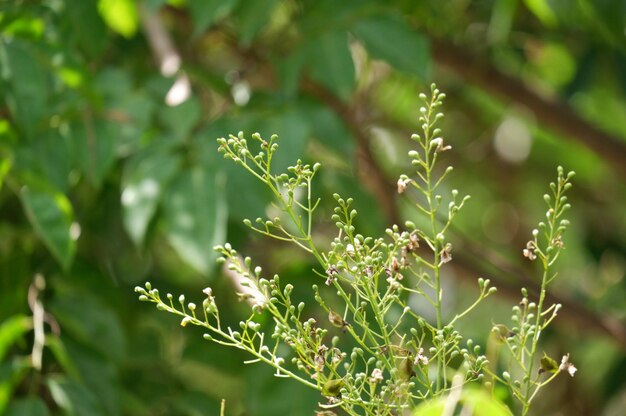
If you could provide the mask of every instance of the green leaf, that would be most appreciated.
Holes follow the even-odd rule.
[[[95,1],[73,0],[65,0],[65,7],[63,11],[65,18],[60,22],[64,31],[69,39],[80,47],[80,51],[92,59],[96,59],[103,51],[107,43],[106,31],[106,27],[103,20],[98,12],[98,6]]]
[[[239,18],[239,22],[238,26],[240,35],[239,41],[245,46],[249,46],[251,42],[264,26],[269,22],[270,16],[279,2],[279,0],[254,0],[256,1],[241,3],[238,8],[237,15]]]
[[[125,37],[130,38],[134,36],[138,27],[138,21],[137,6],[134,0],[99,0],[98,5],[98,9],[104,21],[111,29]]]
[[[7,350],[28,331],[32,328],[32,319],[25,315],[15,315],[8,318],[0,324],[0,361],[2,361]]]
[[[396,69],[412,74],[417,75],[422,78],[427,78],[429,71],[430,59],[429,46],[425,37],[409,26],[403,19],[387,15],[382,15],[357,22],[354,27],[353,32],[363,43],[372,58],[384,60]]]
[[[219,20],[225,17],[236,7],[238,0],[188,0],[188,6],[191,12],[193,23],[194,21],[194,33],[197,35],[203,32]]]
[[[315,80],[329,89],[339,97],[344,100],[348,100],[352,94],[355,82],[355,70],[351,53],[348,46],[348,36],[346,32],[342,31],[335,31],[325,33],[315,38],[303,46],[301,53],[307,54],[306,61],[310,76]]]
[[[54,334],[47,334],[46,339],[46,347],[51,351],[52,355],[65,374],[72,378],[77,378],[81,376],[72,358],[66,349],[64,344],[60,337]]]
[[[69,380],[62,376],[56,376],[47,378],[47,384],[53,400],[67,415],[76,416],[93,416],[106,415],[105,411],[99,403],[96,394],[82,385],[74,381]]]
[[[125,228],[134,243],[140,246],[143,242],[148,225],[156,210],[164,188],[177,171],[180,164],[180,158],[167,153],[146,152],[129,161],[126,167],[122,181],[122,188],[121,201],[123,209],[123,219]]]
[[[115,312],[99,301],[95,296],[82,293],[63,293],[50,302],[50,308],[64,330],[63,337],[68,336],[98,352],[114,362],[119,362],[126,356],[126,341],[122,326]]]
[[[74,168],[74,152],[73,143],[70,137],[60,132],[59,129],[50,129],[41,134],[37,140],[31,145],[25,148],[26,151],[35,151],[38,163],[37,167],[46,181],[54,185],[56,189],[65,192],[69,188],[70,177],[71,173]]]
[[[460,414],[471,416],[510,416],[512,415],[508,408],[493,398],[483,391],[474,389],[467,389],[462,392],[461,398],[454,409],[461,409]],[[413,416],[440,416],[447,404],[449,397],[441,397],[441,398],[425,401],[413,410]]]
[[[329,148],[337,152],[339,156],[349,158],[353,154],[355,142],[350,132],[340,117],[333,111],[326,106],[306,103],[300,106],[302,113],[306,118],[308,123],[311,127],[312,135],[324,145]]]
[[[5,414],[4,411],[14,390],[18,387],[31,367],[31,361],[29,357],[16,356],[11,361],[5,362],[0,364],[0,414]]]
[[[10,159],[6,158],[7,159],[1,159],[0,162],[0,191],[2,188],[2,184],[3,186],[4,179],[8,173],[11,169],[12,164]]]
[[[6,411],[5,416],[47,416],[50,414],[46,406],[45,402],[41,399],[37,397],[28,397],[11,402]]]
[[[200,273],[207,274],[212,269],[216,256],[213,250],[214,245],[222,243],[225,237],[227,212],[224,196],[224,178],[217,175],[209,167],[195,166],[179,173],[170,186],[163,202],[164,214],[164,227],[166,235],[170,243],[181,258]]]
[[[200,119],[201,113],[201,109],[200,104],[196,98],[192,97],[181,104],[173,107],[166,106],[161,109],[159,113],[159,118],[162,124],[175,135],[175,139],[180,140],[185,139],[186,137],[196,125]]]
[[[524,0],[525,4],[528,8],[545,26],[549,27],[553,27],[558,23],[557,18],[554,12],[551,8],[546,0]]]
[[[46,112],[46,105],[49,93],[46,72],[31,50],[24,44],[15,40],[9,43],[0,41],[0,73],[3,79],[8,82],[8,88],[3,94],[10,111],[15,121],[22,131],[29,136],[33,135]]]
[[[28,218],[39,236],[64,269],[68,269],[72,262],[76,249],[76,237],[71,235],[71,231],[73,223],[73,210],[70,202],[65,195],[57,192],[41,191],[34,190],[24,187],[21,191],[20,196]]]
[[[93,392],[97,392],[97,398],[100,404],[106,411],[107,415],[120,415],[120,382],[117,368],[113,362],[103,359],[102,355],[81,345],[67,340],[66,344],[68,352],[79,371],[81,384],[88,388]]]
[[[78,124],[73,127],[71,134],[73,137],[76,148],[76,155],[80,167],[84,174],[94,187],[99,188],[108,172],[114,163],[116,156],[116,150],[119,137],[119,132],[117,128],[113,123],[102,120],[88,120],[83,124]]]
[[[278,79],[283,92],[287,96],[294,96],[298,90],[301,75],[306,62],[306,55],[298,51],[285,57],[275,57],[272,61],[276,69],[278,75]]]

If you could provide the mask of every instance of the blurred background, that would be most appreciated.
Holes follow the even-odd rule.
[[[497,298],[490,298],[461,329],[483,343],[493,322],[506,322],[523,286],[536,294],[538,274],[521,252],[545,210],[542,198],[559,165],[576,172],[565,250],[549,301],[563,303],[562,313],[544,337],[543,350],[557,357],[568,352],[579,371],[573,379],[561,377],[538,400],[537,415],[622,415],[626,406],[626,89],[626,3],[622,0],[421,0],[361,1],[301,0],[11,0],[0,4],[0,415],[216,415],[223,397],[228,415],[311,415],[321,397],[292,381],[273,378],[270,369],[240,363],[248,357],[203,341],[200,330],[180,328],[179,321],[136,299],[133,288],[149,279],[161,292],[186,293],[188,299],[202,300],[201,289],[211,286],[227,319],[235,325],[250,310],[235,297],[232,283],[219,272],[212,246],[227,241],[296,288],[296,297],[310,301],[309,285],[319,282],[312,259],[293,247],[251,235],[240,220],[265,215],[270,197],[244,172],[219,158],[215,138],[240,131],[281,136],[276,171],[283,170],[298,158],[324,165],[313,192],[323,200],[317,227],[320,244],[325,245],[334,233],[331,217],[333,192],[355,198],[361,234],[380,235],[386,227],[417,216],[408,199],[398,197],[395,186],[399,173],[409,173],[410,133],[418,131],[419,92],[428,92],[432,81],[445,93],[444,139],[453,147],[442,159],[456,167],[448,185],[472,196],[453,229],[455,253],[445,287],[451,311],[473,298],[476,277],[490,278],[499,289]]]

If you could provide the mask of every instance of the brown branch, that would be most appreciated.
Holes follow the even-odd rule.
[[[448,41],[431,37],[433,56],[437,63],[451,70],[469,82],[490,93],[505,99],[509,99],[524,105],[533,112],[538,122],[559,134],[577,141],[613,165],[616,170],[626,173],[626,141],[601,130],[582,118],[566,103],[544,97],[528,88],[518,79],[499,71],[480,57],[472,54]]]

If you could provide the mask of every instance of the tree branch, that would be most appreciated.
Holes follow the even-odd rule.
[[[513,100],[528,107],[534,114],[538,122],[566,138],[570,138],[582,144],[605,160],[611,163],[616,170],[626,173],[626,141],[601,130],[579,116],[570,106],[563,102],[546,98],[528,88],[518,79],[500,72],[480,57],[472,54],[448,41],[437,38],[431,38],[433,56],[437,63],[451,70],[469,82],[486,91],[501,98]]]

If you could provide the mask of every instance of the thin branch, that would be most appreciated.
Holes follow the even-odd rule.
[[[615,136],[601,130],[582,118],[565,102],[544,97],[528,88],[518,79],[499,71],[488,63],[486,59],[473,54],[450,42],[439,38],[431,38],[433,56],[437,63],[451,70],[466,80],[487,92],[507,100],[512,100],[525,106],[534,114],[539,123],[559,134],[565,139],[572,139],[580,143],[613,165],[616,170],[626,174],[626,140]]]

